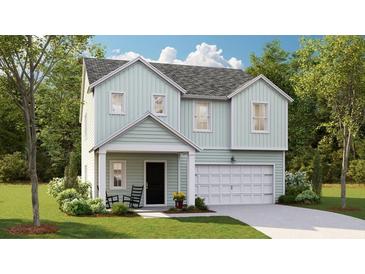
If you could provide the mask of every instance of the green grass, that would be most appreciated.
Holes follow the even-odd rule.
[[[347,209],[355,209],[352,211],[342,211],[334,210],[334,208],[341,208],[340,189],[340,184],[328,184],[323,186],[322,193],[321,203],[317,205],[300,205],[304,207],[316,209],[330,211],[351,216],[359,218],[365,220],[365,184],[348,184],[346,189],[347,195]]]
[[[57,234],[16,236],[8,233],[5,229],[20,224],[30,224],[32,219],[30,185],[20,185],[0,184],[0,238],[99,238],[103,239],[110,238],[138,238],[147,239],[166,238],[215,239],[269,238],[267,236],[251,227],[237,220],[227,217],[204,217],[144,219],[140,217],[74,217],[68,216],[59,211],[55,200],[46,193],[47,185],[40,185],[39,193],[41,222],[57,225],[60,229]]]

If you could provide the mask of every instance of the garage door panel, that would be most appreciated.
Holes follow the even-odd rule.
[[[273,166],[237,165],[197,165],[196,170],[196,194],[201,197],[204,198],[207,204],[264,204],[273,203]]]

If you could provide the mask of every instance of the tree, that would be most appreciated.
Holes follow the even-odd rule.
[[[37,162],[37,132],[35,94],[44,80],[49,76],[56,64],[65,58],[70,54],[77,52],[81,53],[85,48],[88,38],[87,36],[49,36],[39,37],[29,35],[25,36],[0,36],[0,74],[6,76],[1,78],[3,87],[1,90],[9,95],[17,106],[21,109],[23,116],[26,134],[26,148],[28,164],[28,170],[31,181],[31,185],[33,217],[33,226],[40,226],[38,191],[38,182],[36,160]]]
[[[348,162],[352,139],[357,136],[360,126],[364,123],[365,101],[365,41],[363,37],[359,36],[328,36],[321,39],[308,39],[302,40],[302,48],[297,52],[298,56],[298,71],[293,79],[295,84],[295,89],[297,93],[304,97],[311,96],[318,98],[318,102],[326,106],[330,115],[330,121],[323,124],[330,133],[342,142],[341,188],[341,204],[342,208],[346,208],[346,177],[348,169]]]
[[[36,113],[38,118],[39,132],[39,138],[41,141],[41,148],[47,151],[52,164],[48,166],[53,177],[59,177],[63,176],[65,168],[70,162],[71,153],[74,151],[76,159],[77,176],[80,172],[81,160],[80,156],[81,146],[81,134],[79,120],[80,97],[82,70],[82,59],[80,55],[76,53],[67,57],[56,64],[52,72],[40,88],[36,96],[37,106]],[[104,50],[98,45],[94,45],[87,46],[87,51],[90,56],[100,57],[104,57]]]
[[[322,188],[322,174],[321,161],[320,154],[318,150],[316,150],[313,160],[313,169],[311,178],[312,180],[312,184],[313,190],[317,195],[321,196]]]
[[[264,46],[263,53],[260,57],[252,53],[250,57],[251,62],[251,66],[247,68],[247,72],[254,76],[262,74],[269,78],[275,84],[287,93],[294,98],[294,102],[289,105],[288,117],[289,123],[288,133],[289,137],[289,148],[286,156],[286,160],[288,169],[297,170],[302,170],[307,171],[310,167],[313,156],[313,151],[312,147],[316,147],[320,139],[320,133],[317,129],[320,123],[319,119],[319,114],[314,98],[303,98],[296,96],[291,79],[296,72],[298,65],[295,53],[291,53],[282,49],[279,41],[274,40]]]

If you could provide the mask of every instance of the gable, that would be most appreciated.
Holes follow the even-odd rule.
[[[233,92],[226,97],[231,98],[248,90],[257,83],[264,83],[269,89],[270,90],[283,98],[284,98],[290,102],[293,102],[293,99],[287,94],[262,74],[261,74],[238,88]]]
[[[139,143],[160,144],[173,144],[175,145],[183,142],[179,139],[167,129],[155,121],[150,117],[146,117],[143,121],[139,123],[117,138],[115,138],[111,143],[122,143],[126,144],[127,143],[134,144],[138,145]]]
[[[162,146],[175,145],[179,145],[180,147],[193,148],[194,150],[201,151],[201,148],[179,132],[162,121],[151,113],[149,111],[138,119],[123,128],[120,129],[92,148],[90,151],[98,149],[107,144],[131,144],[137,147],[142,144],[147,145],[155,144]]]
[[[176,89],[184,94],[186,93],[186,90],[170,78],[155,67],[146,61],[141,57],[137,57],[137,58],[131,61],[125,63],[121,66],[94,82],[90,85],[90,89],[92,89],[97,86],[114,77],[124,71],[136,65],[142,65],[142,66],[156,77],[157,77],[166,83],[167,83]]]

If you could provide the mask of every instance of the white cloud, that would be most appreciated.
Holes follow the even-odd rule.
[[[117,54],[109,57],[109,58],[113,59],[124,60],[131,60],[136,58],[141,55],[137,53],[132,51],[128,51],[130,52],[126,52],[121,54]],[[118,50],[114,50],[111,52],[117,53]],[[121,51],[119,49],[119,51],[118,53]]]
[[[228,60],[224,58],[223,54],[223,50],[218,48],[216,45],[210,45],[204,42],[197,45],[195,51],[189,53],[186,59],[184,60],[177,59],[177,49],[168,46],[162,49],[158,60],[155,61],[156,62],[178,64],[182,64],[202,66],[217,67],[223,67],[239,69],[243,69],[243,65],[242,60],[232,57]],[[127,52],[120,54],[115,50],[111,51],[117,54],[109,58],[116,59],[130,60],[139,56],[139,54],[134,52]],[[145,58],[149,61],[153,61],[147,58]]]

